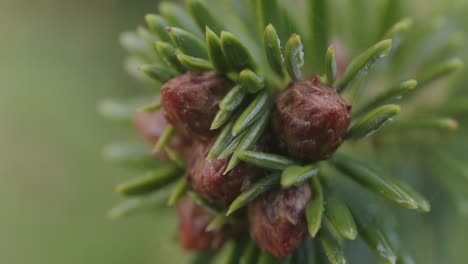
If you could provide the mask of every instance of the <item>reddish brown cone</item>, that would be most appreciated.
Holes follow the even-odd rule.
[[[213,131],[210,131],[211,124],[219,109],[219,103],[227,93],[232,86],[232,83],[224,77],[213,72],[205,72],[201,73],[189,72],[171,79],[161,88],[162,102],[166,118],[178,131],[202,140],[207,140],[213,135]]]
[[[293,83],[278,95],[272,115],[272,124],[281,150],[287,152],[290,156],[304,161],[311,162],[327,159],[333,154],[342,142],[342,139],[346,133],[351,120],[350,115],[350,107],[339,95],[334,88],[321,83],[319,76],[312,79]]]
[[[251,238],[255,240],[262,249],[267,251],[277,257],[284,257],[293,253],[301,243],[308,236],[308,232],[305,214],[305,209],[312,196],[311,188],[307,185],[299,187],[293,187],[286,189],[280,189],[267,192],[250,204],[248,208],[248,218]]]
[[[225,175],[224,173],[229,162],[228,158],[221,159],[215,158],[206,160],[207,155],[211,148],[213,142],[203,143],[197,142],[193,144],[192,153],[188,166],[187,177],[194,190],[206,198],[212,201],[218,205],[224,207],[228,206],[241,192],[245,190],[257,179],[263,176],[262,170],[243,162],[241,162]]]

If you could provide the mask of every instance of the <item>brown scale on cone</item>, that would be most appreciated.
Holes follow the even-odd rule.
[[[150,113],[142,112],[137,112],[134,116],[133,121],[134,125],[138,132],[142,137],[150,146],[154,146],[166,129],[169,124],[165,118],[162,110],[158,110]],[[190,152],[191,144],[190,140],[179,133],[177,133],[171,140],[168,147],[172,149],[184,157],[187,157]],[[154,157],[159,160],[168,161],[169,159],[167,154],[165,150],[162,150],[154,154]]]
[[[293,253],[301,243],[308,235],[307,224],[305,214],[305,210],[308,203],[312,198],[312,193],[309,185],[304,185],[300,187],[293,187],[286,189],[280,189],[269,191],[258,198],[248,206],[248,218],[251,238],[255,240],[262,249],[269,252],[276,257],[284,257]]]
[[[320,82],[320,77],[315,77],[309,80],[294,82],[292,83],[278,95],[272,114],[272,124],[281,150],[287,153],[294,158],[309,162],[314,162],[327,159],[333,154],[340,145],[346,133],[351,121],[350,112],[351,108],[339,95],[334,88]]]
[[[161,89],[162,100],[161,100],[166,118],[178,131],[205,141],[209,139],[213,136],[214,132],[210,130],[211,124],[219,109],[219,103],[231,88],[233,84],[226,78],[213,72],[205,72],[201,73],[189,72],[169,80]]]
[[[192,153],[188,165],[187,178],[191,185],[195,191],[223,208],[228,206],[241,192],[249,188],[253,182],[264,175],[262,170],[243,162],[241,162],[230,171],[224,174],[229,162],[229,158],[217,159],[219,158],[206,159],[214,140],[208,143],[196,142],[193,144]],[[257,145],[253,149],[258,151],[262,149]]]
[[[179,237],[181,245],[185,250],[207,251],[219,249],[224,243],[228,239],[236,235],[240,231],[233,226],[225,225],[216,230],[208,232],[204,230],[214,218],[214,216],[204,208],[195,203],[192,199],[185,197],[180,202],[178,206],[179,230]]]

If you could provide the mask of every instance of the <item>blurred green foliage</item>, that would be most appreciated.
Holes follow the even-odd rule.
[[[156,9],[156,1],[85,0],[81,1],[59,0],[0,0],[0,183],[0,263],[22,264],[27,263],[53,264],[58,263],[156,263],[161,263],[177,254],[177,247],[167,245],[167,238],[174,235],[176,227],[168,212],[155,216],[145,215],[140,217],[113,222],[107,219],[105,212],[117,199],[110,188],[132,173],[102,161],[101,154],[102,146],[118,138],[127,138],[131,131],[104,120],[96,114],[96,104],[102,98],[113,96],[125,98],[140,91],[140,87],[124,72],[122,64],[123,52],[117,41],[120,32],[130,29],[143,22],[143,13]]]

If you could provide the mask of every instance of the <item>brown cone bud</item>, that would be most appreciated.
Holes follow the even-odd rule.
[[[228,158],[221,159],[215,158],[206,160],[206,158],[211,148],[213,142],[203,143],[197,142],[193,145],[191,158],[189,160],[187,178],[194,190],[206,198],[212,201],[222,207],[226,207],[243,191],[249,188],[255,180],[263,176],[263,171],[242,161],[230,171],[224,174],[229,162]]]
[[[307,185],[299,187],[293,187],[286,189],[279,189],[270,191],[262,195],[248,206],[248,218],[251,238],[255,240],[262,249],[269,252],[276,257],[284,257],[293,253],[301,243],[308,236],[308,232],[305,214],[305,209],[312,196],[311,188]]]
[[[214,134],[210,129],[211,124],[219,109],[219,103],[227,93],[232,86],[232,83],[224,77],[213,72],[205,72],[201,73],[189,72],[169,80],[161,89],[162,99],[162,104],[166,118],[178,131],[187,135],[194,136],[198,139],[203,140],[207,140]]]
[[[310,80],[300,81],[293,83],[278,95],[272,115],[272,124],[281,150],[287,153],[294,158],[309,162],[314,162],[327,159],[333,154],[342,142],[342,140],[346,133],[351,121],[350,112],[351,108],[339,95],[334,88],[321,83],[319,76]]]

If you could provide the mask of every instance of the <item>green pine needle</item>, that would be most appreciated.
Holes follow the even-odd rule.
[[[312,177],[318,175],[319,169],[317,165],[313,165],[301,166],[294,165],[288,167],[282,172],[281,177],[281,184],[283,188],[287,188],[293,186],[297,186],[302,184],[307,181]]]
[[[246,97],[247,93],[245,91],[244,87],[240,85],[236,85],[236,86],[232,88],[219,104],[220,109],[228,111],[233,111],[237,109],[243,102]]]
[[[174,136],[175,134],[175,129],[172,125],[168,125],[162,134],[159,139],[156,143],[153,148],[153,152],[156,153],[160,151],[166,147],[170,142]]]
[[[137,111],[149,113],[154,112],[160,110],[162,106],[161,101],[157,101],[150,104],[140,107]]]
[[[267,59],[271,69],[281,77],[285,76],[284,75],[284,57],[282,53],[281,46],[281,42],[276,30],[273,25],[269,24],[266,28],[264,34],[264,48]]]
[[[304,58],[303,45],[300,36],[294,33],[289,39],[286,44],[284,53],[286,69],[290,77],[293,81],[298,80],[302,78],[302,69],[304,65]]]
[[[167,205],[169,206],[173,206],[185,195],[189,188],[189,184],[185,178],[186,177],[181,177],[176,183],[172,191],[172,192],[167,201]]]
[[[383,105],[383,104],[391,102],[396,100],[400,100],[408,93],[415,89],[417,85],[417,80],[408,80],[397,85],[392,87],[389,89],[378,95],[367,103],[361,106],[354,111],[353,116],[358,117],[373,109]]]
[[[267,91],[263,91],[258,94],[255,98],[245,109],[242,113],[237,119],[233,127],[232,132],[233,136],[236,136],[246,129],[254,122],[270,107],[271,103],[271,97]]]
[[[419,89],[420,89],[425,86],[432,82],[449,75],[460,70],[464,67],[464,65],[463,61],[459,58],[452,58],[428,69],[423,73],[422,73],[420,79],[419,77],[420,82]]]
[[[260,139],[268,124],[269,120],[269,111],[267,110],[262,113],[260,118],[246,131],[245,135],[243,135],[241,140],[229,162],[227,167],[224,173],[225,174],[233,169],[240,161],[237,155],[242,151],[247,150],[253,147],[256,142]]]
[[[390,241],[390,240],[386,233],[376,223],[366,224],[362,223],[362,221],[358,221],[358,226],[360,235],[371,250],[381,259],[383,263],[390,264],[397,264],[397,253]]]
[[[306,215],[308,227],[309,234],[313,239],[317,234],[321,227],[322,221],[322,217],[324,210],[324,200],[322,188],[319,177],[312,177],[311,182],[311,187],[313,195],[313,199],[308,203],[306,210]]]
[[[220,33],[224,28],[221,22],[216,18],[211,10],[205,1],[201,0],[186,0],[187,8],[196,22],[201,31],[205,31],[207,26],[215,32]]]
[[[335,154],[331,161],[336,168],[345,174],[349,176],[354,180],[371,191],[405,208],[427,212],[430,210],[429,204],[424,197],[408,185],[403,183],[396,179],[387,177],[380,174],[374,169],[356,160],[342,154]]]
[[[339,234],[344,238],[350,240],[354,240],[357,238],[358,232],[354,219],[349,209],[345,203],[340,199],[338,195],[331,193],[327,193],[325,200],[326,200],[325,207],[325,212],[326,216],[330,223]]]
[[[143,176],[129,180],[129,181],[122,183],[118,185],[114,188],[115,192],[125,195],[131,196],[144,194],[152,192],[164,187],[178,179],[180,176],[181,172],[179,168],[174,166],[166,166],[158,169],[154,171],[149,172]]]
[[[150,77],[157,81],[164,83],[176,76],[176,73],[172,70],[165,66],[161,65],[143,65],[138,69]]]
[[[394,132],[399,132],[410,131],[416,129],[434,129],[450,131],[456,131],[459,127],[459,123],[455,120],[451,118],[444,118],[433,117],[429,118],[414,118],[410,120],[401,120],[395,123],[395,126],[389,127],[388,131]]]
[[[208,55],[206,46],[204,42],[199,38],[193,34],[189,32],[179,28],[174,27],[170,27],[166,30],[168,31],[172,41],[181,52],[189,56],[192,56],[197,58],[208,59]]]
[[[310,36],[309,34],[308,43],[310,48],[310,55],[308,55],[308,62],[318,71],[323,71],[325,59],[326,50],[330,44],[331,37],[330,14],[330,6],[329,1],[317,0],[308,0],[308,14],[307,21],[309,28]]]
[[[176,53],[176,49],[170,44],[166,42],[160,41],[156,41],[155,45],[156,49],[163,60],[167,65],[171,67],[175,70],[180,73],[182,73],[186,71],[186,69],[181,63],[177,57]]]
[[[175,3],[168,2],[162,2],[159,6],[159,12],[167,22],[169,26],[173,27],[177,27],[184,30],[188,32],[192,32],[195,36],[201,36],[201,32],[196,24],[188,12]]]
[[[134,168],[153,168],[159,164],[159,162],[154,160],[154,159],[150,154],[147,148],[140,145],[128,143],[116,143],[106,146],[103,150],[103,158],[108,161],[116,164]]]
[[[149,14],[144,17],[150,30],[162,41],[165,42],[171,42],[170,36],[169,35],[166,29],[167,29],[168,26],[164,19],[161,16],[152,14]]]
[[[336,86],[341,93],[346,89],[358,78],[369,70],[371,66],[377,62],[381,58],[386,56],[390,52],[392,45],[392,40],[388,39],[380,42],[376,44],[355,58],[349,65],[346,69],[343,77],[337,82]]]
[[[160,208],[164,206],[164,203],[167,199],[168,193],[163,191],[151,193],[147,195],[143,195],[126,199],[109,210],[107,215],[110,219],[115,220],[120,219],[120,218],[138,213],[142,213],[147,212],[156,208]]]
[[[211,29],[207,27],[206,30],[206,43],[208,51],[209,58],[214,67],[217,72],[223,73],[227,72],[229,69],[229,67],[225,58],[224,55],[221,45],[221,41],[218,37]]]
[[[373,133],[377,131],[384,125],[388,122],[392,120],[400,111],[400,107],[397,105],[385,105],[375,109],[359,120],[350,128],[346,136],[347,139],[357,140],[368,136]]]
[[[287,157],[275,154],[261,152],[251,151],[240,151],[238,154],[238,158],[241,160],[256,166],[262,168],[275,171],[276,170],[282,171],[292,165],[297,164],[297,162]]]
[[[239,83],[244,89],[250,93],[255,93],[259,91],[265,87],[265,81],[263,77],[257,75],[249,69],[245,69],[240,72],[239,77]]]
[[[319,239],[322,246],[331,264],[347,264],[348,262],[346,258],[344,250],[342,246],[337,239],[330,234],[330,232],[326,231],[321,231],[319,235]]]
[[[192,71],[200,72],[209,71],[213,70],[214,68],[210,61],[208,60],[203,59],[190,56],[185,54],[179,53],[178,52],[177,57],[178,59],[183,66]]]
[[[257,65],[248,49],[238,37],[231,33],[224,30],[221,34],[221,47],[225,58],[230,68],[238,72],[245,69],[250,69],[253,71],[257,71]]]
[[[196,203],[200,206],[204,208],[211,213],[215,215],[216,215],[222,212],[223,211],[209,201],[207,200],[199,194],[193,191],[189,191],[188,194],[189,197]]]
[[[227,215],[229,215],[233,213],[252,201],[260,195],[268,190],[274,186],[279,184],[280,180],[280,174],[273,174],[263,178],[254,184],[247,190],[240,194],[231,204],[228,210]]]
[[[234,138],[232,135],[231,131],[234,124],[234,120],[232,120],[222,129],[221,133],[217,136],[216,140],[212,146],[212,147],[208,155],[207,154],[207,159],[210,159],[218,157],[226,148],[232,141]]]

